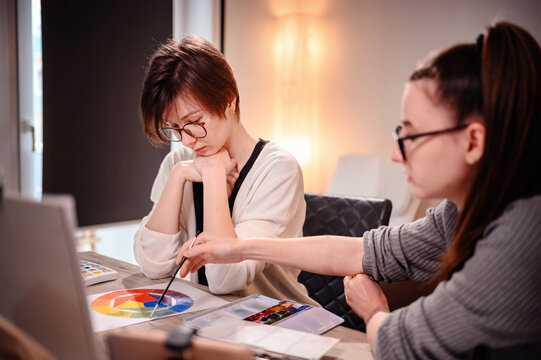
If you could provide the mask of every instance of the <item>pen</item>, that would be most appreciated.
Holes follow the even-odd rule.
[[[169,282],[156,305],[155,306],[152,312],[149,317],[149,319],[151,319],[159,305],[163,299],[170,286],[175,278],[176,275],[185,261],[187,256],[183,256],[183,257],[180,263],[173,274]],[[194,245],[197,239],[197,236],[199,236],[199,232],[198,232],[189,247],[190,250]]]

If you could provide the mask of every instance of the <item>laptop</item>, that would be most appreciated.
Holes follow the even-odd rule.
[[[73,199],[65,194],[51,197],[44,197],[41,202],[15,197],[0,198],[0,282],[2,289],[0,296],[0,315],[32,337],[59,359],[97,359],[97,353],[82,280],[79,261],[76,252],[74,235],[75,219],[75,209]]]
[[[41,202],[15,197],[2,197],[0,191],[0,287],[0,316],[30,336],[48,350],[57,359],[91,360],[100,358],[95,341],[78,257],[76,252],[74,234],[76,221],[74,199],[67,195],[44,196]],[[131,333],[121,332],[109,334],[107,341],[111,359],[163,359],[178,358],[180,352],[166,348],[164,331],[151,333],[132,329]],[[239,345],[226,344],[206,339],[193,339],[191,344],[192,358],[196,360],[215,358],[240,360],[253,358],[251,351]]]

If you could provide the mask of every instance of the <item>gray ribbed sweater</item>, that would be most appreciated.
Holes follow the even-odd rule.
[[[435,358],[440,359],[464,358],[483,353],[482,349],[490,349],[492,355],[517,358],[537,352],[541,347],[536,345],[524,351],[524,344],[541,343],[541,195],[530,198],[518,200],[509,205],[501,216],[490,224],[477,244],[474,255],[467,261],[461,270],[453,274],[449,281],[441,282],[431,295],[419,299],[408,306],[392,312],[382,323],[377,333],[374,349],[376,358],[387,359]],[[379,281],[399,281],[409,279],[422,282],[430,278],[439,268],[439,256],[453,238],[458,213],[455,205],[445,200],[437,208],[428,210],[426,217],[412,223],[394,227],[383,227],[364,233],[363,269]]]

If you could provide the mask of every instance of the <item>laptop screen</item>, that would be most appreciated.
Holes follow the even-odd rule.
[[[73,236],[75,213],[74,203],[71,197],[63,195],[45,199],[41,202],[16,198],[0,198],[0,275],[1,279],[0,314],[9,321],[27,333],[46,348],[59,359],[96,359],[96,353],[93,335],[75,247],[75,241]]]

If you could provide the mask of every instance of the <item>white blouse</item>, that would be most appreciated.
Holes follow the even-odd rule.
[[[285,238],[302,236],[302,227],[304,222],[306,209],[302,173],[298,164],[292,155],[272,142],[268,142],[263,148],[241,186],[237,195],[232,212],[232,221],[238,238]],[[183,243],[194,237],[196,232],[196,225],[192,183],[188,181],[184,187],[184,193],[180,219],[180,232],[172,235],[152,231],[145,226],[159,199],[172,168],[177,162],[193,159],[196,154],[188,148],[182,147],[169,153],[162,163],[152,188],[151,196],[154,206],[150,213],[143,218],[134,239],[134,248],[135,258],[146,276],[154,279],[170,276],[176,267],[175,261]],[[305,287],[297,281],[298,269],[251,260],[247,260],[236,264],[206,264],[205,269],[210,291],[216,294],[234,293],[241,296],[257,293],[280,299],[286,298],[306,303],[317,304],[308,296]],[[188,275],[190,280],[197,282],[197,273]]]

